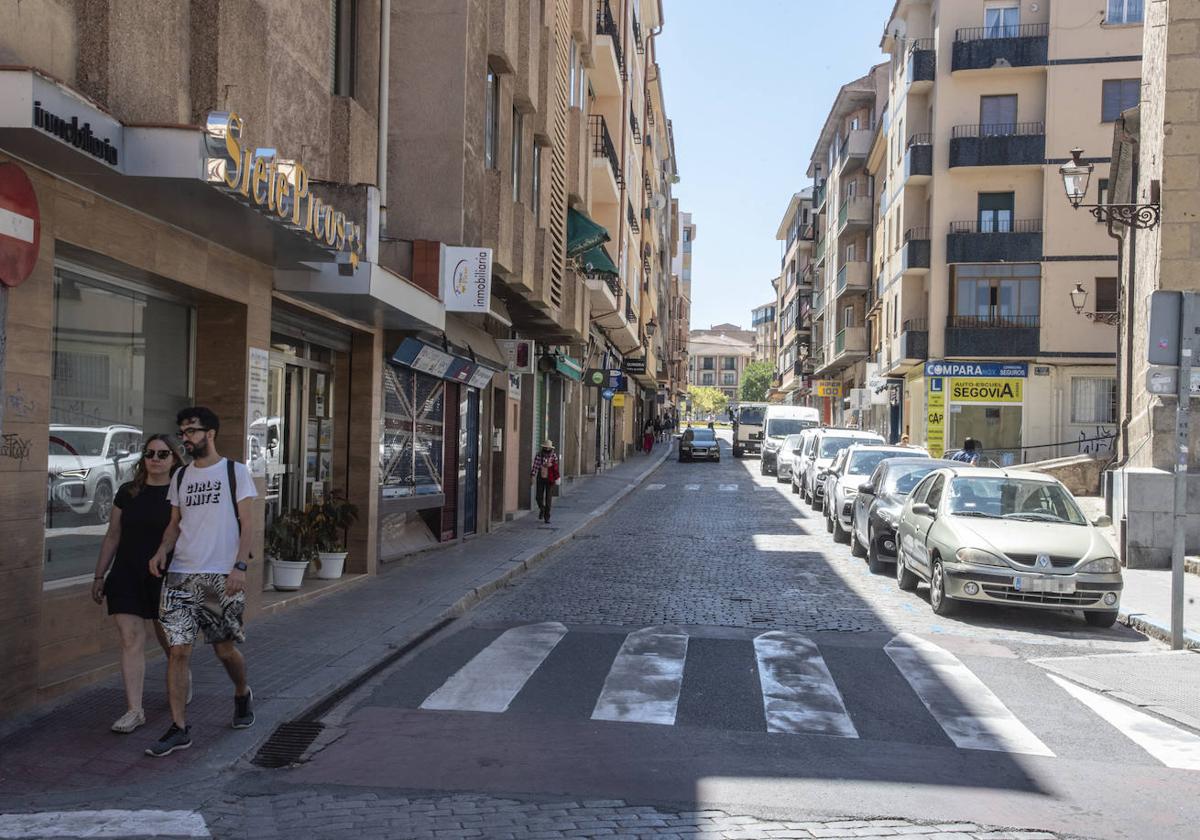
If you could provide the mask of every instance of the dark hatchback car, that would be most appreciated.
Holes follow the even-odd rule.
[[[715,431],[704,428],[689,428],[684,431],[680,441],[678,461],[707,460],[720,462],[720,450]]]
[[[868,481],[859,486],[851,517],[851,551],[854,556],[866,557],[872,572],[883,573],[886,563],[894,563],[896,556],[896,528],[900,513],[911,490],[931,471],[951,465],[946,460],[915,456],[888,459],[880,463]]]

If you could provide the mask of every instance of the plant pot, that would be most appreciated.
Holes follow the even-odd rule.
[[[317,576],[321,579],[337,579],[342,576],[345,562],[348,552],[319,552],[319,567]]]
[[[277,559],[273,562],[274,570],[274,585],[277,590],[291,591],[300,589],[304,576],[305,571],[310,563],[306,561],[297,562]]]

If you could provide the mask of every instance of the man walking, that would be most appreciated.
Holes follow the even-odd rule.
[[[145,753],[160,758],[191,746],[190,726],[185,721],[189,662],[195,640],[201,632],[213,649],[234,684],[233,728],[247,728],[254,722],[251,690],[247,684],[245,660],[234,644],[245,640],[242,625],[245,602],[245,586],[251,531],[241,525],[249,522],[256,489],[249,468],[219,455],[215,441],[221,424],[216,414],[206,407],[189,407],[178,412],[179,438],[193,462],[173,475],[167,496],[172,506],[171,518],[158,551],[149,561],[150,574],[161,577],[167,567],[169,553],[174,549],[162,594],[159,617],[169,645],[168,688],[172,725]]]
[[[542,449],[534,456],[531,473],[536,479],[536,499],[539,509],[539,518],[548,524],[550,519],[553,488],[560,478],[559,462],[554,443],[549,437],[543,441]]]
[[[977,441],[971,437],[965,437],[961,451],[952,456],[952,460],[966,463],[972,466],[978,466],[980,459],[980,454]]]

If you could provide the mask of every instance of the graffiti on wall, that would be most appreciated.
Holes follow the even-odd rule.
[[[1110,454],[1113,450],[1113,445],[1116,435],[1116,428],[1097,425],[1091,430],[1081,429],[1078,436],[1077,445],[1077,453],[1092,455]]]

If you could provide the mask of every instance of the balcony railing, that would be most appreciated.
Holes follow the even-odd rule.
[[[641,144],[642,140],[642,137],[638,120],[631,104],[630,109],[630,125],[632,137],[635,144]]]
[[[1047,64],[1048,52],[1048,23],[965,28],[956,31],[953,47],[952,71],[1009,67],[1043,66]]]
[[[1045,163],[1045,124],[1041,122],[963,125],[953,127],[951,136],[949,166],[982,166],[1027,164],[1040,165]]]
[[[840,204],[838,222],[838,231],[840,232],[851,224],[858,226],[865,224],[869,226],[872,214],[872,199],[868,196],[848,196],[843,198]]]
[[[819,292],[813,296],[812,310],[813,314],[815,316],[820,315],[824,307],[824,292]]]
[[[907,142],[904,162],[906,179],[916,176],[932,176],[933,135],[926,133],[912,135]]]
[[[813,260],[814,264],[819,264],[824,260],[826,247],[826,240],[821,240],[815,244],[814,256]]]
[[[947,242],[947,263],[1023,262],[1041,261],[1043,254],[1042,219],[984,222],[976,220],[951,222]]]
[[[1036,355],[1040,350],[1040,317],[1036,315],[1010,315],[995,313],[987,316],[950,315],[947,319],[945,339],[946,355],[951,356],[995,356],[1008,357]]]
[[[625,315],[627,323],[634,323],[636,320],[636,314],[633,309],[631,299],[629,295],[625,295]]]
[[[903,322],[899,340],[899,353],[897,358],[911,362],[928,359],[928,320],[923,319],[910,319]]]
[[[815,183],[813,190],[813,200],[812,200],[814,212],[818,212],[820,208],[824,205],[826,198],[826,183],[823,179],[820,183]]]
[[[868,264],[866,260],[846,262],[839,270],[836,277],[836,294],[840,296],[847,291],[865,291],[867,287]]]
[[[902,265],[903,269],[930,268],[931,242],[929,228],[925,227],[911,228],[904,233],[903,242]]]
[[[627,203],[627,220],[632,231],[636,234],[640,234],[640,226],[636,214],[633,209],[632,204]]]
[[[589,115],[589,126],[593,140],[592,147],[593,156],[607,158],[619,189],[624,183],[621,172],[621,168],[615,146],[609,133],[605,119],[602,115]]]
[[[640,23],[636,16],[633,16],[632,21],[632,27],[636,51],[640,54],[644,54],[645,48],[641,31]]]
[[[622,78],[626,79],[626,68],[621,40],[620,30],[613,16],[609,0],[601,0],[596,12],[596,35],[608,35],[612,41],[613,49],[617,59]]]
[[[936,57],[934,41],[932,38],[915,39],[911,44],[908,55],[906,71],[907,80],[909,85],[922,82],[933,82],[936,74]]]

